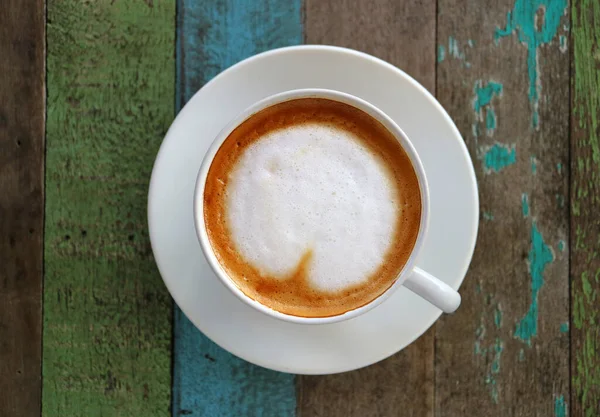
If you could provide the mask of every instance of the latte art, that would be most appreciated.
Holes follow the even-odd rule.
[[[267,306],[283,313],[306,317],[322,317],[338,315],[366,304],[379,296],[393,284],[413,249],[420,224],[421,202],[418,180],[408,157],[396,139],[384,126],[367,114],[351,106],[327,99],[313,98],[294,100],[273,106],[250,117],[231,133],[219,150],[209,170],[204,193],[204,218],[211,245],[220,264],[229,276],[246,295]]]
[[[332,126],[309,122],[304,124],[271,132],[248,147],[229,176],[226,194],[226,215],[232,241],[242,257],[263,274],[282,279],[294,271],[304,256],[310,256],[306,269],[306,278],[310,286],[320,291],[333,292],[346,289],[367,280],[384,260],[384,256],[392,244],[400,207],[397,191],[393,187],[384,166],[377,160],[352,132],[344,131]],[[361,254],[349,258],[349,254]]]

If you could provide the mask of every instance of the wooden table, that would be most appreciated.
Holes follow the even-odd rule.
[[[47,0],[2,0],[0,7],[0,416],[222,416],[573,416],[600,417],[600,2],[593,0],[409,0]],[[203,337],[173,304],[157,272],[149,245],[146,218],[146,196],[151,167],[163,136],[176,113],[197,89],[225,68],[246,57],[271,48],[304,43],[342,45],[370,53],[403,68],[436,95],[460,128],[475,164],[480,189],[481,215],[478,243],[469,273],[461,289],[464,302],[457,314],[444,317],[414,344],[383,362],[355,372],[329,376],[295,376],[268,371],[235,358]]]

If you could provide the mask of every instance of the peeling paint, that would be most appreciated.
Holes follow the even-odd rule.
[[[519,362],[523,362],[525,359],[525,353],[523,348],[522,347],[519,351],[519,353],[518,358]]]
[[[562,252],[565,250],[565,242],[564,240],[560,240],[557,245],[559,251]]]
[[[494,311],[494,323],[497,328],[500,328],[502,325],[502,312],[499,303]]]
[[[489,135],[491,136],[492,132],[496,129],[497,125],[496,120],[496,116],[494,110],[490,108],[490,109],[487,110],[486,115],[486,129]]]
[[[453,37],[449,35],[448,42],[448,54],[453,57],[457,59],[463,60],[465,57],[464,58],[464,53],[461,52],[458,45],[458,41]]]
[[[437,62],[440,63],[444,61],[446,52],[445,49],[444,45],[438,45],[437,56]]]
[[[485,211],[482,213],[484,220],[490,221],[494,220],[494,216],[491,212],[487,211]]]
[[[501,357],[504,350],[504,343],[497,337],[494,344],[488,348],[482,346],[486,331],[482,320],[476,331],[476,340],[474,348],[474,354],[485,357],[490,353],[493,353],[493,357],[486,372],[484,381],[489,387],[492,401],[497,404],[499,395],[496,378],[500,371],[501,363]],[[489,364],[488,359],[486,359],[484,363]]]
[[[480,129],[479,124],[485,124],[487,136],[492,137],[496,128],[498,123],[496,113],[492,104],[492,99],[495,97],[499,97],[502,95],[503,85],[497,82],[491,81],[484,85],[481,80],[476,80],[474,87],[474,99],[473,106],[476,116],[476,120],[472,127],[473,135],[478,138]]]
[[[565,323],[561,323],[560,328],[560,332],[563,333],[567,333],[569,330],[569,323],[567,322],[563,322]]]
[[[485,380],[486,384],[490,386],[490,394],[494,403],[497,404],[498,402],[498,389],[497,385],[496,376],[500,371],[501,357],[504,349],[504,345],[500,339],[497,337],[493,348],[494,356],[488,373]]]
[[[531,303],[527,313],[517,324],[515,329],[514,336],[531,346],[531,339],[537,335],[538,312],[538,298],[539,292],[544,283],[544,272],[548,264],[555,260],[550,248],[545,242],[535,222],[533,222],[531,233],[531,247],[528,258],[529,273],[531,278]]]
[[[485,326],[483,322],[483,319],[481,319],[480,324],[476,330],[476,337],[474,345],[474,354],[477,355],[485,355],[487,352],[487,348],[483,348],[482,345],[486,332]]]
[[[533,154],[530,158],[531,171],[534,176],[537,172],[537,164],[538,162],[535,156]]]
[[[461,50],[459,43],[457,39],[449,35],[448,40],[447,50],[445,50],[443,45],[438,45],[438,62],[443,61],[446,57],[449,58],[451,57],[459,61],[461,61],[463,66],[467,68],[471,68],[471,63],[467,62],[464,50]],[[469,43],[471,41],[468,41],[467,44],[472,47]],[[445,52],[440,56],[441,51]]]
[[[491,81],[483,87],[481,80],[478,80],[475,84],[475,95],[474,110],[478,113],[485,106],[491,103],[493,97],[502,95],[503,90],[503,85],[497,82]]]
[[[496,172],[496,173],[501,171],[505,168],[516,163],[516,150],[514,146],[508,146],[497,143],[489,147],[482,147],[484,168],[486,173]]]
[[[489,320],[487,307],[479,319],[479,324],[475,332],[474,356],[482,358],[476,362],[485,367],[485,376],[484,381],[488,388],[492,400],[496,405],[498,402],[499,392],[497,382],[497,376],[500,371],[502,354],[504,350],[504,344],[500,337],[495,336],[495,341],[486,343],[485,339],[487,332],[485,323]],[[502,308],[500,303],[496,303],[493,312],[493,321],[495,329],[491,331],[497,334],[502,326]],[[489,306],[493,305],[493,294],[482,294],[482,289],[479,281],[476,286],[476,293],[484,297],[485,305]]]
[[[564,395],[560,395],[555,398],[555,400],[554,413],[555,417],[567,417],[567,404],[564,398]]]
[[[517,34],[519,41],[527,47],[527,61],[529,84],[528,96],[532,107],[532,126],[537,129],[539,125],[539,100],[541,89],[541,85],[539,73],[539,59],[538,48],[542,45],[550,43],[557,33],[559,29],[561,17],[565,14],[567,6],[567,0],[516,0],[513,9],[507,13],[505,29],[496,28],[494,37],[496,44],[502,38]],[[543,11],[543,22],[536,22],[539,8]]]
[[[523,217],[528,217],[529,213],[529,207],[528,198],[528,194],[526,193],[522,193],[522,199],[521,197],[522,207],[522,211]]]
[[[581,277],[583,293],[585,295],[588,302],[593,302],[593,290],[587,271],[584,271],[581,275]]]
[[[559,50],[563,53],[565,53],[567,50],[568,45],[566,36],[564,35],[560,35],[559,38]]]
[[[563,166],[561,163],[557,163],[556,167],[557,169],[557,171],[559,175],[562,174],[562,170]]]
[[[500,370],[500,363],[501,355],[504,349],[504,346],[500,338],[496,338],[496,341],[494,347],[494,361],[493,359],[491,370],[493,374],[498,374]]]

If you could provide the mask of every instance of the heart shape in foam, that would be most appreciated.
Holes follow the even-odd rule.
[[[363,145],[353,132],[322,124],[307,123],[271,132],[247,148],[238,161],[228,180],[227,195],[228,222],[233,241],[244,258],[264,274],[284,279],[296,272],[303,259],[308,261],[306,271],[309,282],[321,291],[336,292],[360,283],[374,273],[382,263],[393,241],[401,208],[397,192],[382,161]]]

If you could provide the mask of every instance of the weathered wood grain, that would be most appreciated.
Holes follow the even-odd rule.
[[[571,416],[600,416],[600,204],[600,3],[593,0],[574,0],[572,4],[572,42],[573,48],[571,130],[571,232],[570,236],[571,254],[571,344],[572,348],[571,365],[572,379]]]
[[[566,416],[569,398],[569,359],[568,214],[569,98],[568,9],[566,0],[500,1],[440,0],[438,4],[438,54],[437,95],[463,134],[476,167],[482,215],[476,251],[469,273],[461,290],[463,304],[454,317],[442,319],[436,327],[436,416],[478,415],[493,416]]]
[[[44,120],[45,116],[45,21],[43,0],[5,0],[0,8],[0,293],[0,416],[39,416],[41,404],[41,333],[43,202]]]
[[[433,415],[434,396],[433,371],[433,340],[435,331],[431,329],[413,344],[399,353],[383,361],[362,369],[341,374],[321,376],[298,376],[298,417],[312,416],[386,416],[412,416],[416,417]]]
[[[435,1],[430,0],[403,2],[388,0],[369,2],[354,0],[335,1],[331,0],[306,0],[305,21],[305,41],[310,44],[329,44],[357,49],[377,56],[403,69],[433,92],[435,87]],[[398,354],[378,364],[353,372],[327,376],[298,376],[298,415],[302,417],[317,416],[342,417],[361,416],[433,416],[433,331],[429,331],[416,342]]]
[[[263,0],[259,1],[241,0],[180,0],[178,5],[177,74],[177,104],[179,108],[202,86],[221,71],[247,57],[269,49],[302,43],[301,0]],[[293,416],[296,405],[294,376],[267,370],[253,365],[235,357],[214,344],[194,327],[176,306],[174,328],[173,415],[212,417],[225,416]]]
[[[170,414],[171,369],[171,301],[155,267],[147,234],[146,198],[151,167],[159,145],[174,115],[174,80],[175,0],[117,1],[49,0],[47,10],[48,84],[44,283],[43,404],[43,416],[165,416]]]
[[[377,56],[401,68],[426,87],[432,93],[435,87],[435,0],[412,0],[408,1],[380,0],[369,2],[358,0],[305,0],[305,44],[327,44],[351,48]]]

